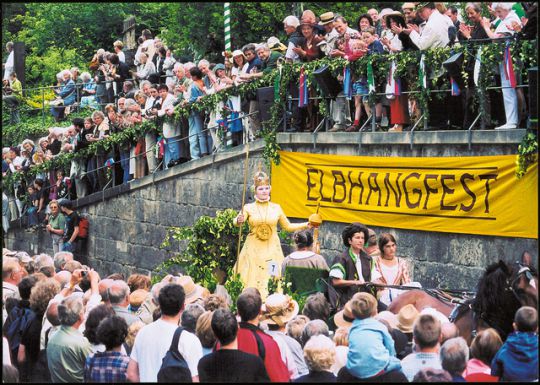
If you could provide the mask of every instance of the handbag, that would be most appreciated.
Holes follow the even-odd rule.
[[[54,100],[49,102],[49,105],[54,106],[63,106],[64,104],[64,100],[61,98],[57,98]]]

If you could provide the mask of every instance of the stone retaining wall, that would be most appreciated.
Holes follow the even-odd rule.
[[[160,248],[168,226],[188,226],[201,215],[214,215],[216,210],[230,208],[240,209],[245,155],[245,145],[164,171],[84,198],[77,201],[78,211],[88,214],[90,221],[90,235],[86,249],[89,263],[103,273],[121,272],[128,275],[134,272],[151,272],[157,265],[176,252],[181,245],[176,244],[166,249]],[[426,287],[444,287],[458,289],[473,289],[478,278],[489,263],[502,259],[508,262],[517,260],[523,251],[528,250],[537,261],[538,242],[534,239],[525,239],[442,233],[395,229],[389,224],[387,228],[373,227],[376,232],[391,232],[396,236],[398,243],[398,254],[412,261],[414,279]],[[515,154],[524,130],[506,131],[472,131],[470,151],[467,132],[418,132],[413,135],[411,147],[411,133],[320,134],[315,137],[308,134],[278,134],[278,140],[283,150],[348,155],[409,157],[414,156],[437,157]],[[16,249],[52,253],[51,238],[44,232],[28,233],[14,227],[7,236],[7,246]],[[342,223],[324,222],[320,236],[322,253],[329,261],[343,249],[341,238]],[[250,143],[250,178],[260,160],[263,146],[262,141]],[[305,218],[291,218],[293,222],[305,221]]]

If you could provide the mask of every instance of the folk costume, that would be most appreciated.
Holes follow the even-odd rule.
[[[264,301],[268,293],[267,286],[270,276],[280,277],[281,267],[284,257],[277,229],[277,223],[284,230],[290,232],[307,228],[307,223],[291,224],[285,215],[280,205],[269,201],[261,201],[255,198],[255,202],[247,204],[242,208],[242,214],[249,225],[250,231],[242,248],[235,266],[240,275],[245,287],[254,287],[259,290]],[[263,172],[258,171],[255,175],[254,181],[255,189],[260,186],[270,185],[268,176]],[[234,224],[239,225],[235,217]]]

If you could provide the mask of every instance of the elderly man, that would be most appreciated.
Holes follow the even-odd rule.
[[[66,263],[74,260],[73,253],[66,251],[60,251],[54,255],[54,266],[56,270],[56,272],[63,270]]]
[[[17,258],[4,257],[3,262],[3,287],[2,291],[3,305],[5,305],[6,299],[12,297],[16,299],[20,299],[20,297],[17,285],[19,284],[23,277],[24,272]]]
[[[47,347],[47,360],[52,382],[83,382],[84,378],[84,367],[86,358],[92,351],[91,345],[79,330],[79,328],[84,322],[84,305],[81,297],[71,295],[61,301],[58,307],[58,316],[61,325],[59,329],[49,340]]]
[[[4,74],[3,81],[8,81],[10,80],[10,76],[14,71],[14,54],[13,49],[14,43],[10,41],[6,43],[6,51],[8,52],[8,56],[6,61],[3,65],[4,69]]]
[[[315,33],[318,35],[324,36],[326,32],[325,33],[325,28],[321,25],[317,24],[317,19],[315,13],[311,10],[307,9],[309,10],[304,10],[300,19],[301,23],[308,23],[313,25]],[[299,32],[301,32],[299,26],[298,31]]]
[[[333,100],[330,107],[331,108],[332,118],[334,125],[329,131],[332,132],[342,131],[351,124],[350,109],[348,101],[345,98],[343,91],[341,91],[338,95],[335,101]],[[342,16],[337,16],[333,24],[334,28],[338,34],[338,38],[333,42],[333,46],[329,53],[329,57],[345,57],[345,52],[343,47],[346,36],[357,35],[360,33],[359,32],[349,27],[346,19]]]
[[[466,341],[463,337],[456,337],[450,339],[443,343],[440,352],[441,367],[448,372],[452,377],[453,382],[466,382],[462,375],[467,365],[469,358],[469,348]]]
[[[122,318],[127,322],[128,326],[135,322],[140,321],[140,319],[128,311],[130,290],[126,282],[119,280],[115,280],[108,289],[108,298],[113,310],[115,311],[116,315]]]
[[[287,50],[285,54],[285,57],[288,62],[299,62],[300,60],[299,55],[295,53],[293,49],[298,46],[304,44],[305,39],[300,32],[296,31],[300,24],[300,22],[297,17],[290,15],[283,20],[284,31],[287,35]]]
[[[325,41],[321,43],[321,47],[326,56],[330,56],[331,52],[335,46],[333,42],[340,36],[334,28],[335,16],[333,12],[325,12],[320,17],[320,21],[317,26],[323,27],[325,32]]]

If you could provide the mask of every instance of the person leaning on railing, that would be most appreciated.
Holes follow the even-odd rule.
[[[11,72],[9,76],[9,80],[4,80],[2,100],[10,110],[10,117],[9,124],[18,124],[20,121],[19,110],[19,106],[22,100],[22,85],[20,81],[19,81],[15,72]]]
[[[519,123],[518,96],[516,89],[511,87],[510,78],[510,74],[506,74],[505,63],[501,62],[499,68],[506,120],[506,123],[494,129],[516,129]],[[486,19],[482,19],[481,24],[489,38],[493,39],[510,36],[514,34],[512,25],[515,23],[521,27],[521,22],[518,16],[512,10],[512,3],[494,3],[493,7],[497,15],[501,21],[495,30],[491,31],[491,23]]]

